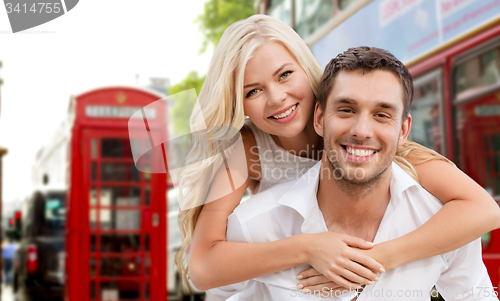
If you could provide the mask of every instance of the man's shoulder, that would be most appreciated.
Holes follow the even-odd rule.
[[[232,215],[238,219],[241,224],[255,217],[271,210],[276,207],[279,200],[285,195],[287,191],[291,188],[297,183],[299,179],[295,179],[293,180],[278,184],[272,187],[253,196],[236,207]]]

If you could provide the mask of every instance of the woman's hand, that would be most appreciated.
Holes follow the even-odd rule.
[[[340,296],[344,292],[349,290],[349,288],[342,287],[342,286],[330,280],[313,268],[309,268],[298,274],[303,277],[296,287],[298,289],[302,289],[305,294],[309,293],[314,294],[319,297],[327,297]]]
[[[342,233],[328,232],[314,234],[310,234],[306,236],[307,242],[307,249],[308,263],[327,279],[344,288],[348,288],[354,289],[366,284],[372,284],[372,281],[378,281],[377,273],[385,271],[382,265],[370,257],[354,249],[354,248],[365,249],[369,249],[373,247],[373,243]],[[298,274],[297,279],[306,278],[302,271]]]

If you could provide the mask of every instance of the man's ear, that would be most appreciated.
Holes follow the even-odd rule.
[[[319,136],[323,137],[323,110],[321,109],[321,105],[318,103],[316,103],[314,114],[314,127],[316,132]]]
[[[407,119],[403,122],[400,133],[399,141],[398,142],[398,146],[400,146],[404,144],[408,138],[409,133],[411,128],[411,124],[412,118],[410,114],[409,113]]]

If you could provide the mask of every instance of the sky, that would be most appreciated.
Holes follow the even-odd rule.
[[[30,173],[37,152],[51,136],[66,116],[70,95],[76,95],[93,88],[114,85],[146,86],[150,77],[166,77],[175,85],[192,70],[196,70],[201,74],[206,74],[212,53],[212,47],[203,55],[198,55],[202,41],[202,35],[193,21],[203,10],[204,0],[177,1],[171,0],[81,0],[77,6],[64,15],[47,23],[22,32],[12,33],[5,7],[0,6],[0,60],[3,64],[0,75],[4,82],[0,89],[2,101],[0,115],[0,146],[7,148],[9,153],[3,158],[3,203],[16,203],[30,194],[31,188]]]

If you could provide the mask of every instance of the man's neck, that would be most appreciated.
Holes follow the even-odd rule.
[[[333,176],[331,166],[324,160],[322,159],[320,175],[320,179],[317,196],[319,207],[323,215],[329,231],[345,233],[354,236],[362,238],[368,241],[373,241],[390,199],[390,183],[392,171],[391,166],[375,180],[369,183],[363,184],[357,184],[351,183],[342,179],[338,180]]]

